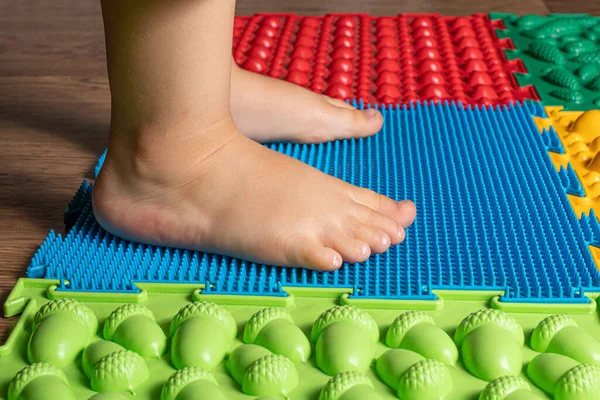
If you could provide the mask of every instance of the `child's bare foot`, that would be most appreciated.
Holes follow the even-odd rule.
[[[363,137],[373,135],[380,130],[383,122],[381,114],[374,109],[363,111],[357,110],[346,102],[318,94],[291,83],[250,72],[238,67],[234,63],[232,68],[231,87],[231,110],[234,120],[240,131],[252,139],[260,142],[281,141],[288,141],[302,143],[315,143],[353,137]]]
[[[368,258],[371,253],[382,253],[405,238],[405,230],[415,219],[415,206],[410,202],[397,202],[368,190],[352,186],[293,159],[265,148],[239,133],[231,119],[227,118],[216,124],[193,132],[158,135],[148,131],[143,142],[132,145],[131,136],[114,132],[118,128],[113,126],[112,139],[122,143],[112,142],[105,164],[94,188],[94,211],[101,225],[120,236],[148,243],[177,246],[227,254],[263,263],[287,266],[300,266],[322,270],[336,269],[345,261],[360,262]],[[180,129],[194,128],[186,125]]]

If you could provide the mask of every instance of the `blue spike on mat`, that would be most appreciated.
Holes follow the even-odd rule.
[[[580,197],[585,197],[585,191],[575,171],[569,162],[566,169],[562,165],[558,173],[562,184],[567,193]]]
[[[385,122],[382,132],[370,138],[315,145],[271,144],[270,148],[294,157],[349,182],[372,189],[396,199],[412,199],[419,209],[415,223],[407,232],[406,242],[381,255],[374,255],[364,263],[344,266],[338,271],[328,273],[258,265],[231,258],[183,250],[142,245],[118,239],[101,229],[93,217],[89,187],[84,188],[88,194],[78,196],[86,201],[77,222],[65,238],[52,232],[33,259],[27,275],[62,280],[59,290],[136,292],[135,282],[185,282],[208,283],[210,293],[237,294],[284,295],[284,286],[348,288],[358,298],[435,299],[432,289],[505,290],[502,301],[542,302],[586,302],[583,291],[600,289],[600,277],[587,246],[600,241],[600,228],[594,216],[578,220],[571,207],[561,180],[546,152],[557,145],[549,134],[540,134],[531,116],[546,116],[540,103],[527,103],[519,105],[475,108],[452,104],[416,104],[383,110]]]
[[[100,156],[96,165],[94,168],[93,175],[94,175],[94,179],[97,179],[107,154],[107,150],[105,150]]]
[[[76,222],[78,218],[86,204],[90,201],[91,197],[91,190],[89,190],[89,183],[86,181],[84,181],[68,205],[64,213],[64,222],[65,226],[70,227]],[[103,163],[104,158],[102,156],[101,158]],[[97,165],[101,166],[101,162]]]
[[[600,247],[600,224],[597,218],[593,209],[592,209],[589,215],[582,214],[580,222],[582,228],[585,240],[592,246],[596,247]]]
[[[558,135],[553,126],[551,126],[548,131],[545,127],[542,131],[542,139],[546,148],[548,152],[552,152],[560,154],[564,154],[565,152],[564,148],[558,136]],[[102,162],[104,157],[101,157]],[[99,166],[95,167],[99,169]],[[99,163],[100,167],[102,165]],[[102,155],[105,156],[105,154]]]

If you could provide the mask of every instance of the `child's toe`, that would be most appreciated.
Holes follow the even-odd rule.
[[[401,236],[404,230],[402,226],[395,220],[366,206],[359,206],[356,215],[357,219],[364,224],[387,234],[391,241],[391,244],[398,244],[401,240]]]
[[[398,202],[386,196],[380,194],[368,189],[360,188],[355,188],[356,189],[351,195],[352,199],[356,202],[372,209],[389,217],[394,218],[398,212],[399,205],[405,202]]]
[[[408,228],[414,221],[416,217],[416,207],[414,203],[410,201],[402,201],[397,203],[397,207],[395,211],[395,218],[404,228]]]
[[[351,263],[356,263],[365,261],[371,254],[370,246],[364,241],[350,237],[348,234],[341,229],[332,229],[327,232],[325,242],[326,246],[330,247],[339,253],[346,262]]]
[[[388,250],[391,244],[391,240],[387,233],[366,224],[358,222],[355,226],[352,227],[352,236],[355,238],[368,244],[372,252],[380,254]]]
[[[331,99],[324,96],[325,101],[323,101],[320,111],[321,122],[324,132],[331,136],[328,140],[351,138],[355,137],[357,138],[370,136],[380,131],[383,124],[383,118],[380,112],[374,109],[364,110],[358,110],[346,103],[339,100]]]
[[[316,270],[329,271],[337,269],[342,265],[344,260],[342,255],[338,252],[331,248],[324,246],[317,238],[304,237],[288,241],[284,249],[285,257],[287,265],[307,268]]]

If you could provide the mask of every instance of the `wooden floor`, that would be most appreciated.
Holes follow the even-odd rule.
[[[0,305],[4,300],[15,281],[22,276],[30,258],[49,230],[62,231],[62,212],[76,189],[84,178],[89,178],[97,157],[105,147],[109,122],[109,93],[107,84],[102,24],[98,1],[64,0],[41,1],[25,0],[5,0],[0,3]],[[353,0],[238,0],[238,15],[245,15],[261,12],[288,12],[306,15],[316,15],[332,12],[366,12],[376,15],[393,15],[404,12],[455,15],[501,11],[522,14],[573,13],[584,12],[600,14],[600,2],[596,0],[377,0],[370,1]],[[15,319],[0,319],[0,344],[4,341]]]

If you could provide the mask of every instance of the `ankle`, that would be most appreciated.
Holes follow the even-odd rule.
[[[111,128],[108,152],[102,171],[106,174],[117,175],[122,179],[126,179],[135,182],[140,180],[151,181],[158,183],[165,179],[171,180],[175,176],[184,176],[188,170],[195,169],[200,164],[241,135],[230,118],[224,118],[206,128],[196,128],[194,124],[182,125],[175,127],[160,123],[149,124],[141,127],[124,127],[113,124]]]

